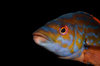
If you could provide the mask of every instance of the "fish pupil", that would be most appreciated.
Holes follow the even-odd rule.
[[[63,34],[65,32],[65,28],[64,27],[61,31]]]

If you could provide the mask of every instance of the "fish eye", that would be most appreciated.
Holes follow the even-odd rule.
[[[68,27],[64,25],[60,27],[60,33],[61,35],[65,35],[67,33],[68,29]]]

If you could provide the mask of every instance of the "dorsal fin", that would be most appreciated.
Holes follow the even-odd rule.
[[[79,11],[75,13],[78,13],[87,15],[91,17],[100,24],[100,20],[95,17],[92,15],[86,12],[82,11]]]
[[[100,25],[100,20],[98,19],[92,15],[91,15],[95,21],[97,21]]]

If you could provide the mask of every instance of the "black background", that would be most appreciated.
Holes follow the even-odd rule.
[[[33,38],[32,33],[39,28],[49,21],[54,19],[62,15],[67,13],[80,11],[84,11],[91,14],[99,19],[100,19],[100,13],[99,13],[100,11],[98,7],[86,6],[87,7],[83,6],[84,7],[79,6],[75,6],[73,5],[72,7],[68,5],[61,6],[55,5],[57,6],[53,6],[52,3],[44,5],[42,4],[34,4],[36,5],[32,4],[28,3],[29,4],[25,3],[27,4],[21,6],[18,11],[19,13],[20,11],[20,16],[19,14],[21,21],[22,24],[21,24],[24,37],[22,39],[24,38],[25,39],[22,44],[24,45],[20,48],[23,48],[21,52],[22,55],[18,55],[22,58],[18,59],[22,62],[19,63],[22,63],[26,65],[26,64],[29,65],[35,66],[42,65],[44,66],[53,65],[51,66],[56,65],[60,65],[65,66],[63,65],[70,66],[75,66],[73,65],[80,66],[87,66],[87,64],[84,64],[80,62],[76,61],[69,60],[65,60],[57,58],[57,56],[43,48],[37,45],[33,40]],[[91,66],[93,65],[88,65]]]

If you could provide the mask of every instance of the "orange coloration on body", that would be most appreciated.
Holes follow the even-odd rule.
[[[55,40],[55,43],[61,44],[61,41]]]
[[[83,62],[86,63],[90,63],[94,65],[98,65],[99,66],[100,64],[100,48],[97,49],[95,46],[95,48],[91,47],[93,48],[88,47],[90,48],[86,50],[84,50],[84,58]]]
[[[70,52],[73,53],[74,53],[74,47],[73,47]]]
[[[73,48],[75,39],[74,38],[72,44],[67,48],[69,49]]]
[[[67,46],[67,44],[62,44],[61,46],[64,48],[68,47]]]
[[[85,38],[85,34],[81,35],[77,32],[79,31],[76,31],[77,35],[76,44],[80,50],[83,45],[83,42]],[[81,41],[79,44],[78,39],[82,40]]]
[[[47,24],[44,26],[47,26],[56,30],[59,31],[59,27],[61,27],[55,23],[50,24],[52,23]]]
[[[78,25],[78,29],[81,33],[82,32],[84,31],[82,27],[81,29]]]

